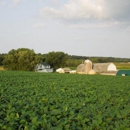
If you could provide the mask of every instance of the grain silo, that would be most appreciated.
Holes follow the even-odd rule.
[[[87,74],[88,74],[91,69],[92,71],[92,62],[89,60],[85,60],[84,63],[84,73]]]
[[[93,70],[91,70],[87,73],[91,75],[95,74],[97,73]]]

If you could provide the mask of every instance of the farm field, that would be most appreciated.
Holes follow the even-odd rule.
[[[113,63],[116,65],[117,69],[129,69],[130,71],[130,63]]]
[[[0,70],[4,70],[4,67],[2,66],[0,66]]]
[[[130,77],[124,77],[120,76],[112,77],[114,76],[91,75],[66,74],[48,73],[23,72],[11,71],[0,71],[0,130],[101,130],[111,130],[115,129],[120,130],[129,130],[130,128]]]

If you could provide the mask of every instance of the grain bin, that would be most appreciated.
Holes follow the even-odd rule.
[[[87,74],[88,74],[89,71],[92,70],[92,62],[89,60],[85,60],[84,63],[84,73]]]

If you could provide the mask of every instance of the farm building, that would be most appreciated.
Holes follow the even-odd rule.
[[[72,70],[68,73],[72,74],[76,74],[76,70]]]
[[[64,72],[63,68],[60,68],[55,71],[59,73],[64,73]]]
[[[76,72],[80,74],[93,74],[97,73],[93,70],[92,69],[92,62],[90,60],[86,60],[85,59],[84,64],[81,64],[77,67]]]
[[[81,73],[84,72],[84,64],[80,64],[77,68],[76,71],[77,73]]]
[[[112,63],[97,63],[93,64],[93,70],[97,72],[98,73],[108,72],[113,71],[117,71],[116,66]]]
[[[48,72],[53,72],[53,70],[50,66],[50,65],[45,62],[42,64],[37,64],[35,67],[35,71],[38,72],[45,72],[50,73]]]
[[[99,63],[91,64],[93,63],[89,60],[85,60],[84,63],[81,64],[77,67],[76,72],[80,74],[94,74],[98,73],[108,75],[116,75],[117,70],[115,65],[112,63]]]
[[[61,73],[68,73],[72,70],[69,68],[60,68],[56,70],[56,72]]]
[[[115,74],[118,76],[130,76],[130,70],[117,70],[119,71]]]
[[[65,73],[68,73],[72,70],[69,68],[63,68],[63,69]]]

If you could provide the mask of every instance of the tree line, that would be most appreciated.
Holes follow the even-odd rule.
[[[88,59],[92,61],[94,63],[99,63],[116,62],[130,62],[130,58],[124,58],[106,57],[94,57],[84,56],[68,55],[67,53],[61,52],[55,52],[53,51],[46,54],[42,54],[40,53],[36,54],[33,50],[26,48],[21,48],[17,49],[13,49],[11,50],[6,54],[0,54],[0,65],[3,65],[5,69],[12,70],[20,70],[29,71],[33,71],[35,67],[35,65],[41,63],[46,62],[51,65],[52,68],[56,69],[60,67],[76,67],[80,64],[84,62],[84,60]]]

